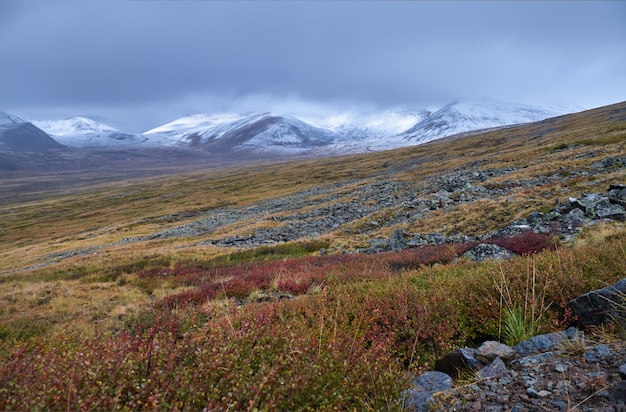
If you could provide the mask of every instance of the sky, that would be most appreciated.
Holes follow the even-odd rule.
[[[128,132],[141,132],[193,113],[273,111],[282,114],[312,114],[393,109],[437,109],[457,99],[486,98],[528,104],[555,104],[593,108],[626,100],[626,1],[480,1],[284,0],[280,1],[158,0],[0,0],[0,109],[33,120],[51,120],[83,115]]]

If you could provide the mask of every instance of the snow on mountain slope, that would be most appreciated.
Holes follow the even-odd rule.
[[[48,133],[61,143],[67,146],[75,148],[104,147],[132,145],[141,144],[147,139],[140,135],[122,132],[116,129],[87,118],[81,117],[75,117],[63,120],[33,121],[34,124]]]
[[[64,147],[56,141],[45,132],[26,120],[15,115],[3,112],[0,112],[0,150],[13,151],[21,151],[40,152],[52,149],[60,149]]]
[[[229,126],[235,124],[246,117],[238,114],[230,113],[223,113],[221,114],[196,114],[189,116],[183,117],[161,126],[144,132],[143,135],[150,138],[150,140],[159,140],[166,144],[189,144],[198,143],[198,137],[208,133],[218,133],[217,129],[227,130]]]
[[[343,140],[347,140],[351,142],[376,138],[384,138],[396,135],[405,131],[429,116],[430,112],[423,110],[419,111],[407,110],[387,110],[380,112],[370,112],[366,113],[350,112],[346,112],[309,120],[305,118],[304,120],[316,126],[330,130],[342,136]]]
[[[577,108],[552,106],[534,106],[487,100],[475,100],[471,101],[461,101],[452,103],[444,107],[416,125],[398,136],[402,140],[412,144],[417,144],[460,133],[489,128],[540,121],[549,118],[577,111]]]
[[[270,151],[299,151],[333,142],[338,137],[333,132],[312,126],[300,120],[290,116],[279,116],[268,113],[257,113],[249,115],[223,114],[211,115],[198,114],[182,118],[143,133],[151,139],[158,138],[173,144],[203,147],[209,151],[220,152],[243,150]]]

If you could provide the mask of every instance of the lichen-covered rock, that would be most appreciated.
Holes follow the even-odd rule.
[[[498,245],[492,244],[481,243],[465,252],[463,255],[464,256],[471,260],[481,262],[489,259],[498,260],[511,258],[515,254],[507,249]]]

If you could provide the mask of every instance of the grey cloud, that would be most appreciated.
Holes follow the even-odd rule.
[[[0,1],[4,15],[0,31],[0,54],[7,63],[0,78],[0,109],[57,107],[76,108],[86,111],[104,110],[114,116],[141,110],[143,121],[117,118],[120,123],[141,123],[147,125],[150,114],[229,108],[250,100],[246,96],[266,96],[268,107],[275,98],[323,104],[338,102],[380,106],[444,104],[459,97],[485,96],[508,100],[540,103],[547,100],[584,105],[605,104],[622,99],[626,92],[623,68],[626,64],[626,4],[619,2],[344,2],[313,1],[293,2],[201,1],[34,1],[14,2]]]

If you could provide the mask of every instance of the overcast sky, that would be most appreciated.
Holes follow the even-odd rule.
[[[185,115],[196,113],[268,111],[296,114],[302,112],[385,109],[390,108],[435,109],[460,98],[493,98],[511,102],[574,105],[591,108],[626,100],[626,1],[495,2],[413,1],[296,1],[134,0],[50,1],[0,0],[0,109],[32,119],[60,119],[78,115],[90,117],[130,132],[141,132]]]

